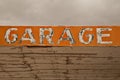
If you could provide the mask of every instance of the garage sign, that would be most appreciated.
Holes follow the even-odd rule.
[[[0,26],[0,46],[120,46],[120,27],[118,26]]]

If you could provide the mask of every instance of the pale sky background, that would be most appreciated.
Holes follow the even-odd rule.
[[[0,0],[0,25],[40,25],[38,26],[43,25],[118,25],[116,26],[120,25],[120,0]]]

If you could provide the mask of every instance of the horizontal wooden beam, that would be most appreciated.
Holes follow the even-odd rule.
[[[120,46],[120,27],[118,26],[0,26],[0,46]]]

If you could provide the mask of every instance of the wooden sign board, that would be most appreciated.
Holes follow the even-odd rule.
[[[120,27],[118,26],[0,26],[0,46],[120,46]]]

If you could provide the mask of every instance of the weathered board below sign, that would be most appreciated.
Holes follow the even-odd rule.
[[[0,46],[120,46],[120,27],[118,26],[0,26]]]

